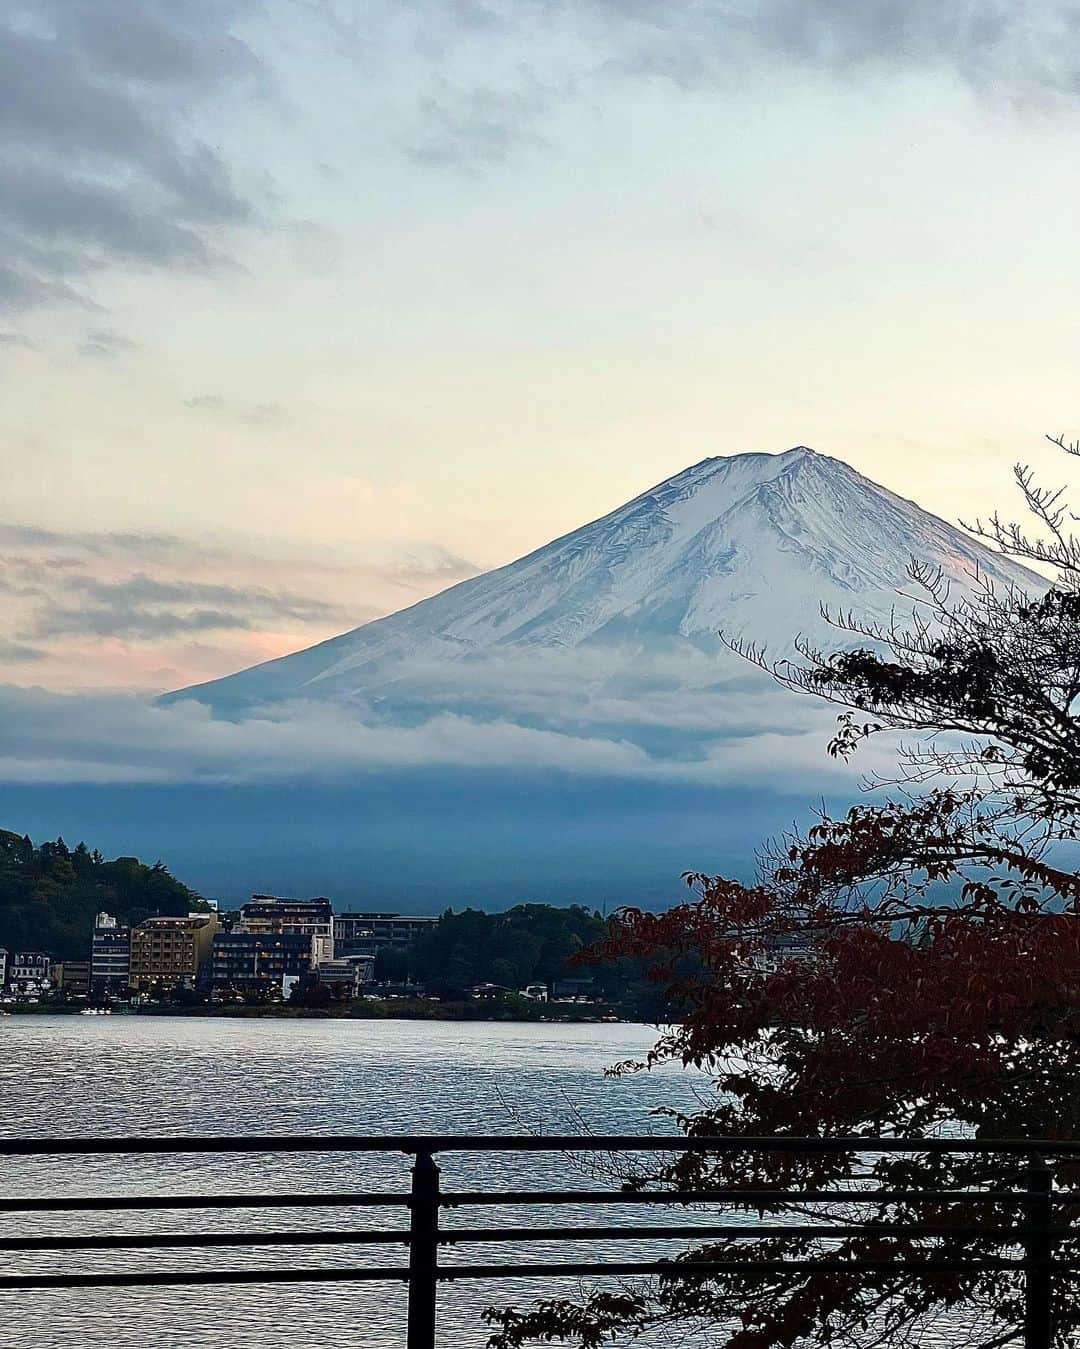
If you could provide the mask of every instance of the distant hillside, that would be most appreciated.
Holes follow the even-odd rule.
[[[125,923],[135,923],[154,915],[178,915],[207,907],[200,896],[172,876],[161,862],[149,866],[130,856],[108,861],[82,843],[70,850],[62,838],[35,846],[29,837],[0,829],[0,945],[10,950],[41,949],[58,958],[87,959],[93,915],[104,908]]]

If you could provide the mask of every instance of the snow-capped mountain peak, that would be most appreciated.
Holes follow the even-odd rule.
[[[313,647],[174,696],[197,698],[226,713],[257,705],[299,699],[340,699],[414,717],[459,704],[469,686],[489,710],[500,703],[493,668],[510,669],[526,659],[534,673],[546,664],[567,699],[588,697],[599,668],[609,680],[622,663],[718,656],[720,629],[783,650],[797,632],[818,632],[821,603],[881,619],[904,606],[905,571],[911,556],[935,565],[962,587],[977,569],[997,583],[1039,587],[1039,580],[932,514],[864,477],[844,463],[801,445],[778,454],[754,453],[704,459],[600,518],[503,567],[462,582],[429,599]]]

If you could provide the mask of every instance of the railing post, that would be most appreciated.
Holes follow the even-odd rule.
[[[413,1166],[410,1202],[410,1229],[407,1349],[435,1349],[439,1216],[440,1205],[439,1170],[430,1152],[417,1152]]]
[[[1054,1245],[1050,1230],[1052,1221],[1052,1174],[1043,1157],[1036,1157],[1026,1173],[1027,1213],[1026,1232],[1024,1240],[1025,1257],[1029,1264],[1025,1275],[1024,1324],[1024,1349],[1051,1349],[1052,1339],[1051,1305],[1052,1293],[1052,1270],[1050,1264]]]

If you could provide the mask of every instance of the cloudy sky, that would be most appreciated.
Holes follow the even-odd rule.
[[[1008,503],[1013,460],[1063,469],[1039,444],[1043,431],[1076,433],[1078,318],[1072,299],[1080,119],[1080,21],[1072,4],[934,0],[363,0],[4,0],[0,46],[0,563],[0,681],[49,690],[167,689],[226,672],[328,636],[535,547],[705,456],[810,443],[951,518]]]

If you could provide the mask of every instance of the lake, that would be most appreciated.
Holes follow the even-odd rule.
[[[661,1105],[691,1106],[704,1080],[673,1068],[610,1080],[605,1067],[648,1050],[656,1033],[638,1025],[125,1017],[14,1016],[0,1019],[0,1133],[5,1135],[386,1133],[671,1132],[652,1112]],[[0,1295],[0,1342],[24,1349],[173,1349],[397,1348],[404,1345],[405,1290],[398,1284],[279,1285],[52,1291]],[[297,1155],[281,1158],[259,1155],[172,1157],[27,1158],[4,1162],[4,1195],[257,1192],[348,1188],[395,1191],[407,1190],[409,1160],[400,1156]],[[136,1231],[272,1230],[343,1225],[401,1227],[408,1219],[400,1209],[91,1214],[0,1215],[4,1236]],[[4,1274],[92,1269],[252,1267],[402,1263],[403,1248],[311,1248],[9,1255],[1,1257]],[[495,1155],[441,1157],[445,1187],[585,1187],[596,1182],[560,1157]],[[489,1303],[553,1295],[557,1285],[444,1285],[440,1290],[440,1346],[471,1349],[487,1340],[478,1312]],[[606,1253],[540,1244],[523,1251],[509,1246],[464,1249],[450,1260],[593,1258]],[[467,1221],[476,1225],[574,1221],[572,1209],[474,1210]],[[620,1242],[623,1258],[652,1258],[680,1247]],[[627,1209],[621,1221],[648,1220],[648,1210]],[[558,1291],[574,1293],[572,1279]]]

